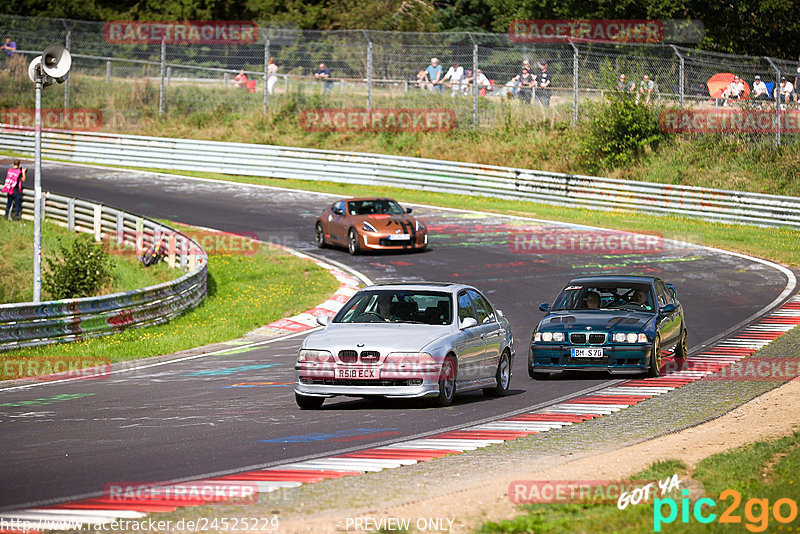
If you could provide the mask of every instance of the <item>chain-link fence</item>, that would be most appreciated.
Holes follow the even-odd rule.
[[[171,115],[200,123],[229,115],[269,109],[328,108],[446,108],[455,112],[457,128],[484,129],[514,118],[579,122],[582,107],[618,88],[626,92],[635,83],[631,96],[692,113],[758,112],[770,115],[770,126],[748,132],[749,138],[779,141],[797,130],[783,120],[797,108],[796,89],[778,102],[772,95],[782,87],[781,77],[796,85],[800,67],[793,62],[767,58],[726,55],[668,45],[575,42],[514,44],[507,34],[382,32],[361,30],[317,31],[272,28],[262,23],[255,42],[219,44],[175,44],[145,41],[135,44],[113,44],[104,23],[9,16],[0,16],[0,31],[15,41],[19,50],[12,57],[2,53],[4,70],[0,78],[2,108],[32,108],[34,95],[27,77],[27,63],[51,43],[63,43],[73,53],[73,67],[67,83],[43,91],[43,107],[101,109],[105,131],[134,131],[139,120]],[[741,75],[749,93],[757,75],[766,83],[767,95],[758,99],[723,98],[713,94],[715,75],[726,83],[731,74]],[[703,131],[690,121],[677,124],[682,132]],[[331,72],[328,79],[314,77],[322,63]],[[741,122],[733,121],[730,132],[742,134]],[[523,68],[530,67],[531,82],[526,83]],[[441,71],[431,65],[435,57]]]

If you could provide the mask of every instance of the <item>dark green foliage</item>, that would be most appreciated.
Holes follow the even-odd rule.
[[[45,263],[47,267],[42,276],[42,288],[54,299],[76,298],[94,296],[102,286],[111,281],[113,265],[102,245],[93,243],[89,237],[81,236],[72,243],[71,249],[60,244],[60,250],[56,258],[48,258]]]
[[[587,159],[586,164],[590,171],[597,172],[631,165],[649,149],[655,150],[667,137],[660,127],[659,118],[662,107],[637,101],[629,94],[612,91],[603,102],[592,105],[589,112],[589,121],[582,142],[584,155]]]

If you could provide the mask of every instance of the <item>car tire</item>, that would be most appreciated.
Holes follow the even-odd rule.
[[[321,249],[323,248],[327,248],[327,244],[325,238],[324,229],[322,223],[318,221],[315,227],[315,240],[317,247]]]
[[[489,388],[485,388],[482,390],[485,396],[494,397],[499,397],[507,395],[510,384],[511,376],[511,366],[510,357],[507,351],[504,351],[501,355],[498,364],[495,377],[497,383],[495,387]]]
[[[347,244],[349,253],[354,256],[360,254],[360,247],[358,239],[358,235],[354,228],[350,228],[348,232],[348,237]]]
[[[649,365],[647,373],[648,377],[654,378],[659,376],[659,373],[661,365],[661,353],[660,340],[657,335],[652,345]]]
[[[315,410],[321,408],[324,402],[324,397],[309,396],[295,393],[295,399],[297,404],[300,409],[305,410]]]
[[[436,406],[442,407],[449,406],[452,402],[455,394],[456,384],[456,359],[452,356],[448,354],[443,361],[439,377],[439,391],[437,396],[434,400]]]
[[[674,353],[674,357],[677,359],[684,360],[688,357],[687,340],[687,330],[682,327],[681,332],[680,338],[675,348]]]

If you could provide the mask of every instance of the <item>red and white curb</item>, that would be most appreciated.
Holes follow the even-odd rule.
[[[396,468],[480,448],[590,420],[619,411],[713,374],[747,357],[800,324],[800,296],[794,296],[787,303],[737,334],[686,360],[681,369],[667,370],[657,378],[633,379],[539,410],[419,439],[328,457],[287,464],[276,467],[181,483],[172,486],[195,487],[210,487],[232,485],[255,487],[260,494],[331,479]],[[179,507],[197,506],[221,502],[225,499],[200,495],[193,498],[113,499],[109,497],[90,498],[43,507],[0,513],[0,522],[6,525],[15,520],[33,523],[41,521],[64,521],[87,524],[106,524],[119,520],[142,518],[151,513],[175,511]],[[341,284],[340,289],[353,290],[355,279],[342,272],[337,278]],[[305,325],[316,316],[310,311],[291,319],[293,323]],[[314,309],[329,309],[322,306]]]

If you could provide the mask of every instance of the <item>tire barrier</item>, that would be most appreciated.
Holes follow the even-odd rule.
[[[694,217],[720,222],[800,228],[800,198],[736,191],[632,181],[420,158],[249,144],[100,133],[55,131],[43,132],[43,152],[49,157],[79,162],[170,170],[217,172],[225,174],[383,186],[509,199],[603,210],[619,210]],[[29,129],[4,125],[0,131],[0,148],[18,153],[33,153],[34,133]]]
[[[139,252],[162,242],[167,253],[166,260],[170,266],[188,271],[177,279],[150,287],[103,296],[52,301],[37,303],[0,304],[0,352],[26,347],[72,341],[114,333],[125,329],[165,323],[202,302],[206,295],[207,254],[197,243],[187,236],[155,221],[106,206],[84,200],[48,193],[43,195],[43,218],[67,227],[71,231],[79,231],[93,234],[96,242],[108,237],[118,248],[131,247],[130,253]],[[25,189],[23,201],[23,218],[33,219],[33,192]]]

